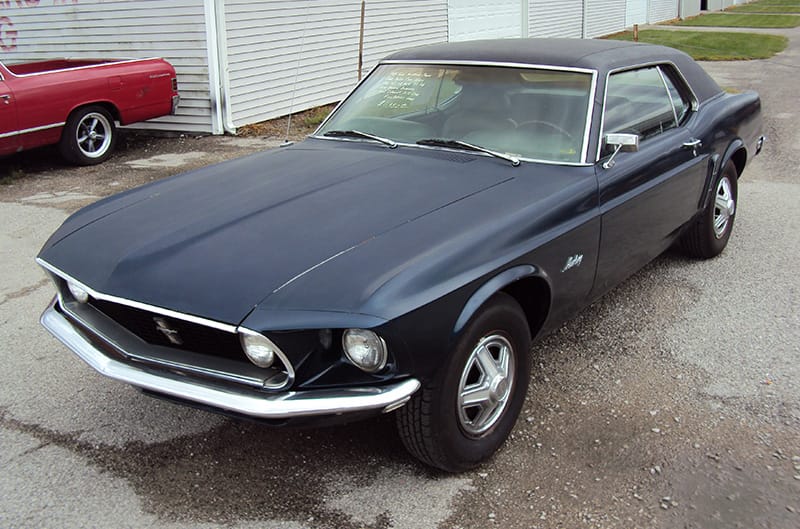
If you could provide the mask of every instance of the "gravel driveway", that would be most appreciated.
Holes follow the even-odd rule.
[[[768,61],[704,64],[722,86],[761,91],[768,144],[742,177],[736,226],[728,248],[719,258],[703,263],[667,253],[536,346],[536,363],[526,405],[510,440],[491,462],[473,472],[451,477],[422,468],[404,453],[389,417],[343,427],[312,430],[276,430],[162,402],[97,375],[42,330],[36,321],[53,290],[32,260],[45,239],[72,210],[111,193],[184,170],[278,145],[267,138],[149,138],[128,134],[113,161],[93,168],[67,168],[47,149],[0,160],[0,253],[4,267],[0,284],[0,458],[0,527],[140,527],[401,528],[746,527],[800,527],[800,232],[800,140],[796,82],[800,65],[800,30],[792,28],[790,49]]]

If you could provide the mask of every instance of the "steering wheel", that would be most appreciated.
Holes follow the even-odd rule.
[[[557,132],[563,136],[570,140],[574,139],[573,135],[561,127],[557,125],[550,122],[539,120],[533,120],[520,123],[517,128],[519,129],[528,127],[532,128],[542,126],[548,128]]]

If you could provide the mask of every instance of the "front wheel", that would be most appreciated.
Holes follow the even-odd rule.
[[[91,165],[98,164],[106,160],[111,156],[116,140],[116,131],[113,117],[103,106],[93,105],[75,110],[69,117],[63,131],[59,146],[62,156],[69,161],[78,165]]]
[[[439,373],[416,394],[407,405],[397,412],[398,431],[405,446],[411,454],[426,464],[451,472],[458,472],[470,469],[487,459],[503,444],[516,422],[525,398],[530,377],[530,350],[531,337],[526,318],[519,304],[509,295],[501,293],[494,296],[470,322]]]
[[[714,257],[721,253],[726,246],[731,234],[735,218],[738,196],[738,172],[732,161],[728,161],[713,183],[714,194],[709,205],[700,215],[686,230],[680,240],[683,249],[691,256],[706,259]]]

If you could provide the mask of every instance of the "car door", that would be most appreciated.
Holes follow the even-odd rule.
[[[0,78],[0,155],[9,154],[16,151],[19,145],[18,125],[17,114],[14,96],[6,82]]]
[[[598,295],[613,287],[664,251],[674,240],[682,226],[696,214],[709,168],[708,155],[686,125],[691,121],[693,96],[681,77],[669,66],[659,65],[612,73],[608,79],[604,110],[602,140],[608,133],[631,133],[639,136],[638,152],[618,152],[611,161],[611,152],[604,152],[596,166],[602,224],[598,265],[593,293]]]

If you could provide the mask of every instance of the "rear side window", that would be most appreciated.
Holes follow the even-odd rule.
[[[675,73],[672,68],[661,66],[660,69],[663,75],[665,84],[671,99],[676,114],[676,118],[679,125],[683,124],[691,109],[691,100],[689,92],[684,83]]]
[[[647,67],[642,69],[627,71],[611,75],[608,82],[604,120],[604,135],[610,133],[631,133],[639,135],[640,142],[678,126],[674,107],[660,71],[657,67]]]

